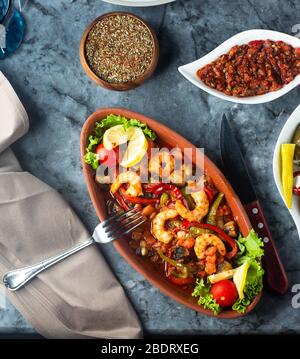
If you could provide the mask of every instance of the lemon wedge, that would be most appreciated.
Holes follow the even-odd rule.
[[[122,144],[126,143],[131,135],[133,127],[132,127],[127,130],[124,129],[123,125],[116,125],[106,130],[103,137],[103,145],[105,149],[110,150]]]
[[[247,274],[249,267],[249,261],[246,261],[244,264],[234,270],[233,279],[233,281],[236,286],[240,300],[244,298],[244,289],[246,281]]]
[[[208,280],[213,284],[219,282],[219,281],[232,278],[234,274],[234,269],[229,269],[231,270],[228,270],[208,276]]]
[[[148,148],[148,142],[143,132],[140,128],[136,127],[129,127],[126,131],[122,125],[116,125],[106,130],[103,137],[103,145],[105,149],[110,150],[120,145],[124,144],[128,142],[128,146],[120,163],[121,166],[126,168],[131,167],[139,163],[145,154]]]
[[[131,167],[135,165],[141,161],[146,152],[148,148],[148,142],[143,132],[140,128],[136,127],[132,127],[128,129],[128,131],[130,130],[128,146],[120,163],[121,166],[126,168]]]

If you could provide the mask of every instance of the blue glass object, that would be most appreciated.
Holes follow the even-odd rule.
[[[8,0],[0,0],[0,23],[1,23],[8,11],[10,5],[10,1]]]
[[[0,24],[5,25],[6,33],[6,48],[0,48],[0,59],[1,59],[10,54],[11,54],[17,50],[22,42],[24,36],[25,30],[25,21],[20,11],[14,8],[12,1],[8,0],[0,0]]]

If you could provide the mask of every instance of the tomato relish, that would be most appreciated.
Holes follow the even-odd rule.
[[[300,74],[300,48],[295,48],[285,42],[268,40],[256,40],[242,45],[237,45],[231,48],[229,52],[221,56],[211,63],[201,68],[197,72],[197,76],[208,86],[230,96],[245,97],[259,95],[278,90],[293,80],[296,76]]]

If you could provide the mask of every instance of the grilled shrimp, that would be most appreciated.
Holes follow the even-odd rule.
[[[205,252],[210,255],[213,254],[205,250],[208,250],[208,247],[216,247],[216,249],[219,253],[220,255],[225,256],[226,252],[226,249],[224,244],[220,238],[213,234],[208,233],[204,233],[199,235],[196,239],[195,243],[194,248],[196,254],[199,259],[204,259],[206,254],[205,253]]]
[[[165,151],[160,151],[150,158],[149,163],[149,172],[153,175],[158,175],[161,177],[170,177],[170,176],[174,169],[174,158],[169,152]]]
[[[195,221],[199,222],[202,218],[206,216],[209,210],[209,202],[206,194],[204,190],[200,190],[202,191],[190,193],[195,202],[195,208],[192,210],[187,209],[183,204],[181,201],[176,201],[175,206],[175,208],[181,217],[186,219],[189,221]]]
[[[128,189],[126,191],[127,194],[134,197],[143,195],[141,180],[139,175],[132,171],[126,171],[128,172],[123,172],[118,175],[115,181],[111,186],[111,192],[114,194],[120,187],[123,183],[128,183],[129,185]]]
[[[195,242],[194,249],[197,257],[201,260],[205,260],[205,272],[209,275],[215,273],[217,270],[216,261],[217,263],[217,257],[216,253],[224,257],[226,253],[226,249],[224,244],[220,238],[213,234],[207,233],[203,233],[197,237]]]
[[[158,213],[154,218],[152,222],[152,232],[155,238],[164,243],[169,243],[174,237],[174,235],[171,230],[167,230],[165,227],[165,222],[170,219],[177,217],[178,215],[177,211],[173,209],[165,209]]]

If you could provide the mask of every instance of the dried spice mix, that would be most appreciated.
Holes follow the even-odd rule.
[[[101,19],[92,27],[87,37],[85,45],[85,53],[86,59],[91,69],[97,76],[110,83],[124,83],[132,81],[142,76],[150,66],[154,51],[154,42],[150,31],[143,22],[136,18],[126,14],[109,15]]]

